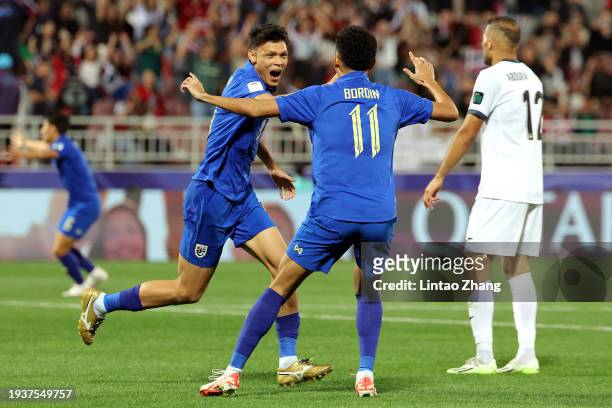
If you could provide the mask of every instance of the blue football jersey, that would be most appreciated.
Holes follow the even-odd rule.
[[[75,143],[65,134],[59,136],[49,147],[60,155],[53,162],[59,173],[62,184],[68,190],[69,196],[69,207],[79,203],[84,203],[94,201],[98,201],[99,197],[97,193],[96,184],[83,153]]]
[[[228,199],[234,201],[240,201],[251,191],[250,180],[250,168],[256,156],[261,136],[267,122],[268,118],[252,118],[236,114],[217,107],[214,113],[208,138],[205,156],[193,178],[195,180],[208,181],[212,182],[215,189]],[[253,65],[248,61],[244,66],[233,73],[223,91],[222,96],[237,98],[253,98],[264,93],[268,93],[272,91],[258,75]]]
[[[384,222],[396,218],[396,204],[393,171],[393,148],[398,129],[411,124],[424,123],[431,117],[433,105],[431,101],[406,91],[370,82],[365,72],[354,71],[341,77],[333,84],[309,87],[290,95],[276,97],[281,121],[297,122],[308,127],[313,148],[312,157],[312,167],[314,188],[309,216],[324,215],[340,221],[367,222]]]

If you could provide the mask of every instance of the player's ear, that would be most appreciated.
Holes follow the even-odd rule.
[[[249,49],[248,52],[248,58],[251,64],[254,65],[256,64],[257,57],[256,56],[256,50],[253,49]]]
[[[341,64],[341,60],[338,53],[336,51],[335,55],[334,66],[336,69],[340,68]]]

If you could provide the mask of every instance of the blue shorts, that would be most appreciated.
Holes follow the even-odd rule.
[[[59,232],[74,239],[80,239],[96,221],[100,214],[100,205],[99,201],[91,201],[89,202],[77,203],[71,206],[66,210],[59,223],[57,228]]]
[[[287,256],[305,269],[311,271],[321,271],[327,273],[338,259],[353,245],[357,265],[361,268],[361,243],[382,243],[384,250],[389,250],[393,237],[393,227],[395,223],[395,219],[385,222],[363,223],[340,221],[324,216],[319,215],[314,217],[308,216],[300,227],[287,249]],[[380,248],[380,244],[375,247]]]
[[[241,202],[231,201],[215,190],[211,182],[192,180],[186,191],[184,201],[184,226],[180,249],[181,256],[192,264],[201,267],[213,267],[218,264],[224,244],[229,237],[237,248],[262,231],[275,225],[257,198],[252,189]]]

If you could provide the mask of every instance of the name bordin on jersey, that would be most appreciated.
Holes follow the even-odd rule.
[[[363,87],[357,88],[344,88],[344,99],[380,99],[379,90],[367,88]]]

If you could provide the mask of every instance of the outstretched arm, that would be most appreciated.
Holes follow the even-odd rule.
[[[266,117],[279,116],[279,110],[275,98],[256,99],[250,98],[231,98],[211,95],[207,93],[202,84],[192,72],[182,83],[180,88],[183,93],[186,89],[195,99],[241,115],[253,117]]]
[[[416,83],[423,86],[428,89],[434,98],[433,107],[431,119],[447,122],[455,121],[458,117],[458,111],[456,106],[451,98],[437,82],[435,76],[433,65],[423,57],[415,57],[410,51],[409,55],[415,67],[415,71],[413,74],[407,67],[402,70]]]
[[[472,114],[468,114],[465,119],[464,122],[453,138],[444,159],[433,178],[425,189],[422,197],[425,207],[431,209],[440,200],[437,196],[443,185],[444,179],[446,176],[463,157],[475,140],[483,122],[483,120]]]
[[[24,134],[19,130],[14,132],[11,138],[11,143],[8,158],[12,160],[16,160],[20,158],[31,159],[55,159],[59,157],[59,153],[51,148],[48,144],[43,141],[26,139]]]

